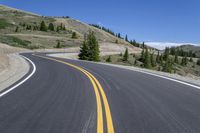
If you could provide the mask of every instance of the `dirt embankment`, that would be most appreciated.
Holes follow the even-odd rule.
[[[126,48],[130,49],[129,50],[129,53],[134,53],[136,54],[141,52],[141,49],[130,45],[120,44],[104,42],[103,43],[99,43],[100,49],[100,55],[103,56],[108,55],[112,55],[117,54],[124,53]],[[60,49],[44,49],[36,50],[36,52],[51,52],[53,53],[62,52],[58,54],[54,54],[52,55],[51,53],[52,56],[57,57],[62,57],[66,58],[65,57],[73,59],[78,59],[78,55],[80,50],[80,47],[70,47],[72,48]]]
[[[4,44],[0,43],[0,91],[8,87],[17,81],[21,78],[28,72],[29,68],[29,66],[27,62],[23,58],[18,55],[19,52],[23,52],[27,51],[27,50],[19,48],[15,48]]]

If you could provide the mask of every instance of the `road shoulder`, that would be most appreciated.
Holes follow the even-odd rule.
[[[4,58],[6,58],[7,63],[8,64],[4,63],[4,68],[1,69],[0,74],[0,92],[2,91],[13,84],[19,80],[28,73],[29,69],[29,65],[27,61],[18,54],[14,53],[12,54],[8,54],[4,55]]]
[[[185,77],[180,75],[167,73],[163,72],[157,71],[146,69],[136,67],[132,66],[127,66],[112,64],[107,63],[97,62],[98,64],[108,65],[110,66],[126,69],[134,71],[149,73],[152,73],[153,74],[162,76],[171,78],[182,81],[193,84],[199,86],[200,86],[200,77],[189,77],[185,76]],[[48,55],[54,57],[63,58],[77,60],[76,55],[75,57],[76,53],[71,53],[67,54],[61,53],[63,54],[56,53],[58,54],[50,54]],[[89,62],[92,63],[96,63],[96,62]]]

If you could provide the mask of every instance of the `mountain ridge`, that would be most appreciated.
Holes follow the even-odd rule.
[[[168,42],[145,42],[145,44],[160,50],[163,50],[167,47],[173,47],[186,45],[199,46],[200,48],[200,44],[192,43],[182,43]]]
[[[137,48],[131,45],[123,39],[119,38],[108,33],[100,29],[94,27],[75,19],[68,17],[49,17],[43,16],[29,12],[2,5],[0,5],[0,42],[8,44],[14,46],[26,47],[31,49],[46,48],[54,48],[59,41],[62,47],[75,47],[73,46],[79,47],[82,43],[84,39],[85,34],[86,34],[90,31],[94,32],[98,40],[100,45],[102,44],[114,44],[123,48],[127,47],[133,51],[141,48]],[[38,29],[38,28],[43,20],[47,27],[52,22],[56,31],[52,31],[45,32]],[[72,38],[72,33],[76,32],[78,38]],[[56,29],[61,26],[65,29],[57,32]],[[19,43],[20,45],[16,44]]]

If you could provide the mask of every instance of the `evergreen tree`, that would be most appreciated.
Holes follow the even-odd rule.
[[[156,58],[156,62],[159,63],[160,63],[160,52],[158,51]]]
[[[61,31],[63,28],[63,24],[61,22],[60,27]]]
[[[134,65],[137,65],[137,60],[135,58]]]
[[[86,39],[85,39],[80,49],[79,59],[84,60],[89,60],[89,49],[88,45],[86,41]]]
[[[32,30],[32,26],[31,25],[27,25],[26,28],[26,30]]]
[[[128,49],[127,47],[126,49],[123,57],[123,61],[128,61],[129,56]]]
[[[161,65],[163,65],[163,55],[161,53],[160,60]]]
[[[67,30],[66,29],[65,24],[63,27],[63,31]]]
[[[156,66],[156,62],[154,58],[154,53],[152,53],[150,58],[151,60],[151,66],[154,67]]]
[[[165,62],[164,67],[163,65],[163,70],[164,72],[168,72],[171,73],[172,71],[172,61],[168,58]]]
[[[58,40],[56,47],[57,48],[61,48],[60,40],[59,42]]]
[[[100,54],[98,42],[94,34],[95,33],[90,31],[88,35],[86,36],[84,41],[82,45],[80,50],[79,59],[84,60],[95,61],[99,61],[100,59],[99,52]]]
[[[119,38],[121,38],[121,34],[119,32],[117,36]]]
[[[179,63],[178,59],[178,55],[176,51],[175,55],[174,62],[178,64]]]
[[[33,29],[34,31],[38,30],[38,26],[34,26]]]
[[[182,58],[181,64],[182,66],[186,66],[188,62],[188,60],[186,56]]]
[[[128,36],[126,35],[125,37],[125,41],[129,42],[128,41]]]
[[[49,23],[48,30],[53,31],[55,30],[54,27],[53,23]]]
[[[145,57],[144,49],[142,49],[140,60],[140,61],[144,63]]]
[[[19,31],[19,27],[17,26],[15,30],[15,32],[18,32]]]
[[[192,62],[193,62],[193,58],[191,56],[189,61]]]
[[[87,37],[87,41],[89,48],[89,60],[92,61],[99,61],[100,59],[99,53],[100,53],[99,49],[99,45],[97,40],[94,34],[95,33],[90,31]]]
[[[147,49],[146,47],[145,52],[144,65],[145,68],[151,68],[152,67],[151,64],[150,56],[148,51],[148,47]]]
[[[46,25],[44,21],[42,21],[40,25],[40,31],[45,31],[46,33],[47,29]]]
[[[143,41],[142,46],[143,50],[145,47],[145,43]]]
[[[106,62],[111,62],[111,56],[109,56],[106,60]]]
[[[199,65],[200,67],[200,57],[197,61],[197,65]]]
[[[59,32],[60,31],[60,27],[58,25],[56,28],[56,32]]]
[[[75,39],[77,39],[77,35],[76,32],[73,32],[72,34],[72,38]]]
[[[168,47],[166,47],[164,53],[163,59],[166,61],[169,59],[169,56],[170,52],[169,54],[170,51]]]
[[[176,51],[176,48],[175,47],[171,47],[170,50],[170,55],[175,55]]]

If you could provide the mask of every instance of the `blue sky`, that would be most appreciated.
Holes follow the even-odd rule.
[[[24,10],[33,12],[41,15],[52,16],[68,16],[82,21],[88,23],[100,24],[111,29],[116,32],[121,32],[123,35],[128,34],[129,39],[135,39],[139,41],[147,41],[178,42],[187,42],[196,43],[200,44],[200,0],[70,0],[29,0],[1,0],[0,3],[5,5]]]

